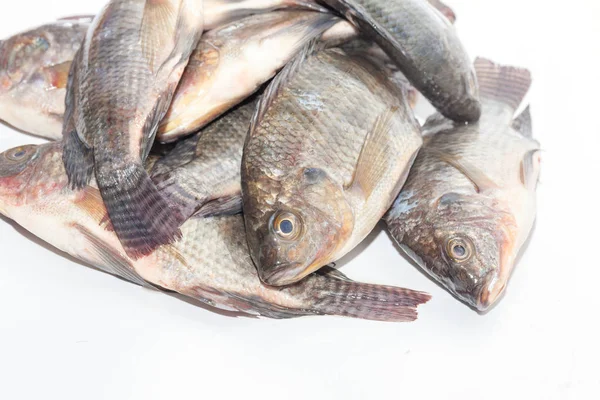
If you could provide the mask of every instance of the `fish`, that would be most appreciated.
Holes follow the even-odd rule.
[[[356,26],[364,36],[378,44],[397,65],[414,87],[428,99],[435,108],[448,118],[460,122],[473,122],[479,119],[481,112],[476,77],[472,68],[471,60],[449,20],[445,17],[428,2],[421,0],[318,0],[319,3],[336,11]]]
[[[456,15],[452,8],[447,5],[441,1],[439,0],[427,0],[431,5],[445,16],[452,25],[456,22]]]
[[[247,17],[205,33],[200,40],[185,69],[168,110],[157,131],[156,140],[165,143],[170,143],[193,133],[254,93],[291,59],[305,43],[321,35],[321,41],[332,47],[346,42],[357,36],[357,31],[352,25],[332,15],[310,11],[278,11]],[[62,124],[66,91],[49,91],[45,85],[44,97],[32,92],[36,99],[48,98],[49,102],[57,105],[52,115],[54,123],[50,129],[46,129],[46,124],[40,122],[24,130],[55,140],[62,138]],[[32,102],[31,111],[35,118],[30,118],[26,121],[35,121],[46,116],[43,104]],[[64,86],[66,86],[66,75],[79,45],[65,54],[64,73]],[[78,41],[83,40],[84,31]],[[26,86],[23,91],[31,91]]]
[[[150,175],[159,190],[171,204],[175,204],[186,221],[193,215],[205,216],[228,213],[234,214],[240,213],[242,208],[240,176],[242,153],[249,126],[257,103],[256,98],[253,98],[213,122],[196,134],[177,143],[175,148],[162,157],[153,165]]]
[[[516,111],[531,84],[531,74],[527,69],[497,64],[479,57],[475,62],[481,92],[482,116],[478,123],[465,125],[454,123],[439,114],[432,115],[423,126],[424,144],[416,160],[405,185],[385,218],[389,232],[405,253],[452,294],[476,310],[485,311],[498,302],[504,292],[517,257],[532,229],[536,213],[536,189],[541,166],[540,145],[532,136],[531,114],[528,106],[516,117]]]
[[[20,130],[31,134],[56,139],[61,137],[62,133],[65,94],[68,75],[73,58],[80,45],[92,20],[88,17],[69,17],[22,32],[0,41],[0,119]]]
[[[330,14],[307,11],[278,11],[244,18],[204,34],[197,48],[192,55],[170,107],[159,128],[158,139],[162,142],[171,142],[201,128],[221,114],[248,97],[269,80],[310,41],[318,37],[336,24],[348,27],[348,23]],[[348,40],[356,34],[356,30],[344,31],[328,40],[343,41],[342,35]]]
[[[63,159],[71,187],[78,189],[85,187],[94,174],[114,229],[129,256],[135,258],[149,253],[158,246],[177,240],[180,236],[179,227],[183,220],[158,191],[142,165],[153,143],[159,123],[166,112],[190,55],[202,34],[203,0],[111,0],[94,20],[75,59],[69,75],[63,136],[64,146]]]
[[[403,91],[392,83],[381,70],[366,57],[348,55],[337,49],[318,51],[310,44],[273,80],[261,97],[245,143],[242,161],[242,189],[243,209],[251,254],[263,282],[277,286],[292,284],[318,269],[335,261],[351,250],[367,236],[391,205],[405,180],[409,169],[422,143],[420,130]]]
[[[256,15],[283,9],[299,10],[319,12],[327,12],[328,10],[314,1],[310,0],[204,0],[204,21],[206,30],[215,29],[232,22],[252,15]]]
[[[117,235],[102,222],[106,209],[94,180],[82,190],[72,190],[62,162],[63,143],[53,142],[41,145],[20,146],[0,154],[0,212],[54,247],[96,268],[141,286],[160,291],[173,291],[213,307],[271,318],[288,318],[312,315],[336,315],[382,321],[411,321],[417,319],[417,306],[428,301],[431,296],[422,292],[390,286],[354,282],[336,269],[327,268],[295,285],[284,288],[274,288],[261,283],[248,252],[243,218],[240,214],[190,218],[182,226],[182,240],[160,247],[142,258],[135,259],[128,257]]]

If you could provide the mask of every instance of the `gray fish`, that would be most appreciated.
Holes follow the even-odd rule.
[[[395,287],[353,282],[336,270],[328,269],[319,274],[314,274],[298,284],[282,289],[263,285],[249,256],[242,215],[234,215],[204,218],[192,217],[181,226],[182,239],[176,243],[162,246],[144,257],[135,260],[128,257],[115,233],[102,224],[106,210],[98,191],[93,184],[78,191],[71,190],[62,162],[62,143],[56,142],[38,146],[23,146],[0,154],[0,213],[12,219],[34,234],[61,250],[102,270],[143,286],[180,293],[215,307],[274,318],[287,318],[308,315],[335,315],[384,321],[411,321],[417,318],[416,306],[429,300],[429,294]]]
[[[158,141],[171,142],[196,131],[255,92],[292,58],[307,42],[323,34],[322,40],[330,46],[340,44],[356,36],[356,29],[347,22],[329,14],[306,11],[279,11],[244,18],[204,34],[190,58],[176,90],[168,110],[160,125],[156,135]],[[74,35],[70,39],[73,43],[66,43],[60,47],[65,62],[56,67],[48,68],[46,58],[56,59],[49,49],[45,58],[31,58],[27,63],[27,68],[43,73],[35,75],[35,80],[24,81],[0,99],[8,107],[0,111],[0,115],[27,131],[52,139],[62,138],[62,126],[68,69],[85,34],[84,29],[80,28],[80,36]],[[10,61],[22,44],[12,45],[14,41],[7,45],[6,55],[0,59],[6,59],[10,69],[0,67],[0,74],[15,75],[11,71],[23,64]],[[52,90],[56,84],[62,85],[56,90]],[[24,40],[32,40],[29,35]],[[46,43],[36,38],[36,42]],[[52,125],[47,129],[48,121]]]
[[[316,0],[337,11],[358,27],[359,31],[379,45],[400,68],[411,84],[423,94],[442,114],[451,119],[462,122],[472,122],[478,120],[481,112],[476,79],[470,60],[454,29],[446,18],[430,4],[423,0]]]
[[[158,246],[175,240],[179,235],[179,226],[183,220],[156,189],[143,167],[143,163],[152,145],[160,121],[166,112],[189,57],[202,33],[202,0],[111,0],[101,13],[95,18],[78,53],[69,77],[64,132],[64,162],[71,186],[75,188],[84,188],[94,172],[112,224],[128,255],[134,258],[147,254]]]
[[[422,141],[419,128],[402,90],[391,83],[378,67],[359,55],[349,56],[337,49],[327,50],[312,54],[309,47],[280,73],[263,94],[252,123],[244,150],[242,165],[242,182],[243,204],[249,245],[253,259],[264,282],[273,285],[285,285],[296,282],[321,267],[339,259],[364,239],[388,209],[402,186]]]
[[[23,131],[45,137],[59,138],[62,133],[65,95],[68,75],[72,60],[82,41],[92,20],[88,17],[73,17],[59,20],[15,35],[0,42],[0,119]]]
[[[203,216],[216,214],[241,212],[241,180],[240,175],[242,152],[250,123],[257,102],[253,100],[238,107],[214,122],[195,135],[179,142],[174,149],[154,164],[151,175],[159,191],[173,204],[177,205],[185,220],[194,214]]]
[[[438,114],[431,117],[424,126],[424,145],[412,169],[406,184],[385,219],[392,235],[402,248],[426,271],[459,299],[479,310],[486,310],[498,300],[503,292],[513,269],[516,257],[530,233],[535,218],[536,208],[535,194],[540,168],[540,146],[531,136],[531,119],[528,107],[515,119],[514,114],[530,85],[530,72],[524,69],[497,65],[488,60],[478,59],[475,64],[481,91],[483,110],[481,120],[474,124],[455,124]]]

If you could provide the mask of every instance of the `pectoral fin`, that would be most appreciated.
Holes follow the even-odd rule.
[[[156,72],[161,63],[159,59],[169,40],[173,40],[178,18],[178,11],[170,0],[146,0],[140,31],[140,39],[142,51],[152,72]]]
[[[390,144],[390,140],[393,120],[396,116],[398,110],[397,107],[391,107],[377,117],[373,127],[367,134],[358,159],[352,182],[345,188],[348,190],[357,191],[363,194],[364,199],[368,199],[373,192],[382,176],[385,172],[391,156],[393,156]]]
[[[498,188],[498,185],[481,170],[476,166],[461,158],[432,149],[428,149],[428,151],[440,159],[458,170],[473,183],[478,193],[487,190]]]
[[[531,190],[535,190],[537,186],[539,176],[540,166],[540,149],[534,149],[526,152],[520,165],[520,178],[521,182],[527,189]]]

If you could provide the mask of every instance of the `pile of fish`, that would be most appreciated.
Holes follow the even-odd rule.
[[[355,282],[336,269],[334,263],[362,242],[382,218],[402,250],[457,298],[481,312],[495,304],[504,291],[518,255],[532,228],[536,213],[535,194],[540,167],[540,145],[532,138],[529,108],[515,115],[532,82],[528,71],[478,58],[473,65],[453,28],[454,12],[437,0],[111,0],[97,16],[66,18],[0,41],[0,118],[20,130],[52,140],[45,144],[20,146],[0,154],[0,212],[53,246],[97,268],[152,289],[174,291],[216,307],[274,318],[327,314],[387,321],[416,320],[417,306],[430,300],[429,294],[404,288]],[[419,91],[438,111],[421,126],[412,111]]]

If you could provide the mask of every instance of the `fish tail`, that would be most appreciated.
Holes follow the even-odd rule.
[[[171,206],[158,191],[156,187],[141,164],[136,163],[117,168],[109,163],[105,168],[103,164],[97,165],[96,172],[97,182],[115,232],[119,238],[128,256],[135,259],[147,255],[160,246],[177,240],[182,236],[179,227],[184,219],[178,209]]]
[[[401,322],[413,321],[417,319],[417,306],[426,302],[431,298],[429,294],[404,288],[356,282],[346,279],[323,277],[317,288],[317,298],[314,303],[315,311],[319,313],[380,321]]]

